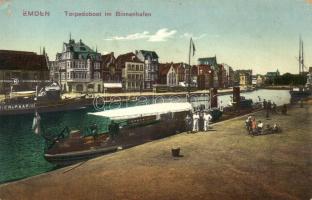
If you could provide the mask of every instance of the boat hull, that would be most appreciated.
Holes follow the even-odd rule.
[[[102,139],[92,139],[92,138],[87,141],[82,141],[82,138],[77,135],[72,142],[67,142],[65,138],[64,140],[59,142],[45,152],[45,159],[52,163],[60,166],[64,166],[73,164],[93,158],[103,155],[115,152],[121,149],[125,149],[148,142],[186,131],[186,127],[185,118],[188,112],[181,112],[179,113],[172,113],[163,115],[161,120],[158,120],[153,123],[147,125],[127,127],[121,128],[118,134],[113,137],[108,138],[103,136]]]

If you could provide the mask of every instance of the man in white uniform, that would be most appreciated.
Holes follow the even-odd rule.
[[[199,122],[198,124],[199,120],[199,113],[197,112],[196,111],[193,115],[193,132],[197,132],[199,129]]]
[[[205,112],[204,115],[204,131],[207,131],[209,129],[209,125],[210,121],[212,118],[212,116],[207,112]]]

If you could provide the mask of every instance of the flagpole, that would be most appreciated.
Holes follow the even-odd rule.
[[[188,62],[189,66],[189,70],[188,85],[188,101],[190,104],[190,89],[191,75],[191,67],[190,63],[191,57],[191,52],[192,38],[190,39],[189,52],[189,64]]]

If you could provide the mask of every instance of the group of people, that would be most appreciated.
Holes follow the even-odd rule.
[[[266,111],[266,117],[269,118],[270,113],[275,114],[277,113],[277,104],[276,106],[275,102],[271,102],[271,100],[266,101],[266,99],[264,99],[263,102],[263,109],[267,110]]]
[[[197,112],[193,112],[191,115],[187,115],[186,118],[186,128],[188,132],[198,132],[200,129],[200,123],[203,123],[203,130],[207,132],[210,127],[210,123],[212,119],[212,118],[211,114],[207,111],[195,111]]]
[[[263,108],[266,112],[266,118],[269,118],[270,114],[278,114],[277,107],[276,103],[275,102],[271,102],[269,99],[267,102],[265,98],[262,103]],[[285,103],[281,109],[281,113],[285,115],[287,114],[287,107]]]
[[[279,131],[281,130],[275,122],[272,128],[268,123],[265,128],[264,125],[262,121],[260,120],[257,122],[255,117],[249,116],[248,117],[245,122],[246,129],[247,129],[249,134],[253,135],[260,134],[271,133],[275,133]]]

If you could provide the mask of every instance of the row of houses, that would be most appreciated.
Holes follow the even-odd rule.
[[[190,66],[185,63],[159,63],[159,57],[155,51],[139,50],[115,56],[113,52],[103,55],[92,49],[80,40],[77,42],[70,38],[68,42],[63,44],[63,48],[61,53],[57,53],[55,61],[49,62],[49,67],[51,80],[59,82],[63,90],[69,92],[83,92],[91,90],[97,92],[102,92],[114,88],[119,88],[128,91],[151,90],[156,84],[170,86],[185,86],[190,84],[201,89],[231,87],[234,83],[234,72],[232,68],[225,64],[218,64],[216,58],[217,57],[203,58],[198,59],[198,65]]]
[[[104,55],[86,45],[82,40],[76,41],[70,37],[69,42],[64,42],[62,48],[61,52],[56,54],[55,61],[50,61],[44,49],[40,55],[32,52],[0,50],[0,78],[3,78],[0,84],[1,92],[6,91],[13,85],[16,90],[21,90],[34,89],[40,82],[54,81],[59,83],[64,92],[104,92],[105,90],[116,91],[135,91],[150,90],[156,85],[164,85],[170,87],[178,86],[183,87],[190,85],[199,89],[220,88],[225,88],[237,85],[249,85],[252,81],[252,70],[240,70],[234,71],[231,66],[223,63],[219,64],[216,56],[212,57],[199,58],[197,64],[191,66],[186,63],[159,63],[159,57],[155,51],[139,50],[115,56],[113,52]]]

